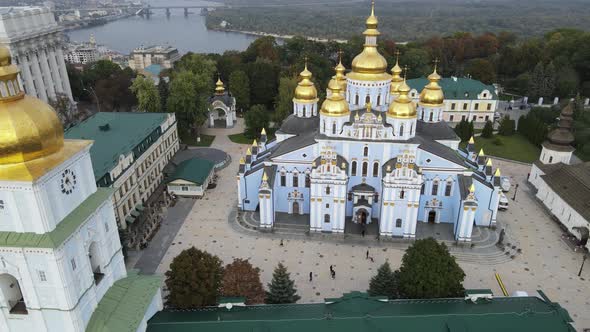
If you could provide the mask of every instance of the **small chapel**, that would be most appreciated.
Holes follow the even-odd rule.
[[[208,121],[208,127],[213,128],[215,127],[220,128],[232,128],[235,124],[237,120],[236,111],[236,100],[229,91],[226,91],[224,84],[220,78],[217,79],[214,95],[209,98]]]
[[[341,60],[335,67],[335,74],[329,83],[324,101],[320,104],[312,73],[306,66],[300,74],[293,101],[293,112],[282,124],[274,140],[269,140],[264,130],[260,139],[254,143],[240,163],[238,174],[238,208],[244,211],[258,211],[260,229],[272,229],[276,222],[295,215],[312,232],[343,233],[360,225],[372,225],[381,237],[417,238],[417,225],[445,224],[456,241],[470,243],[474,227],[492,227],[496,225],[500,193],[500,171],[482,151],[476,152],[473,138],[464,150],[459,148],[460,139],[443,119],[444,95],[436,65],[421,91],[417,104],[409,95],[411,90],[398,60],[389,73],[387,60],[378,52],[377,41],[380,34],[374,3],[366,24],[364,49],[352,60],[352,70],[348,72]]]

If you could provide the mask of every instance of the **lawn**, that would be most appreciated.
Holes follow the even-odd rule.
[[[189,136],[189,137],[185,136],[181,136],[181,139],[180,139],[182,143],[191,146],[204,147],[208,147],[211,145],[215,138],[215,136],[207,135],[203,135],[202,133],[201,137],[201,141],[199,142],[198,143],[196,137]]]
[[[240,133],[238,134],[228,135],[229,139],[233,142],[239,144],[252,144],[254,138],[253,138],[249,136],[245,134],[247,133]],[[266,129],[268,136],[268,141],[272,140],[275,138],[275,134],[276,129],[268,129],[267,131]],[[260,137],[256,137],[257,140]]]
[[[523,136],[519,134],[515,134],[511,136],[494,135],[494,137],[489,139],[480,137],[475,137],[476,149],[477,153],[482,147],[486,155],[494,156],[523,162],[531,163],[539,158],[540,153],[540,149],[531,143]],[[460,145],[463,147],[467,144],[463,141]]]

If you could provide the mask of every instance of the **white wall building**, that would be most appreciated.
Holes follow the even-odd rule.
[[[0,331],[104,331],[124,320],[133,331],[145,330],[145,323],[162,305],[159,277],[127,276],[113,210],[112,189],[98,189],[94,178],[90,154],[92,142],[85,140],[63,140],[63,129],[55,112],[45,103],[36,98],[24,95],[18,81],[19,68],[12,64],[8,48],[0,47],[0,128],[6,128],[0,147]],[[123,309],[133,306],[135,311],[105,314],[105,309],[110,306]],[[141,296],[146,300],[142,303],[136,300]]]
[[[540,160],[534,162],[529,175],[529,181],[537,190],[536,196],[562,225],[579,240],[579,245],[590,248],[588,242],[590,226],[590,208],[588,204],[590,197],[590,162],[582,163],[575,165],[570,164],[574,149],[571,145],[574,141],[574,137],[571,131],[573,120],[573,107],[571,103],[561,111],[558,127],[549,134],[547,140],[543,144]]]
[[[90,45],[72,45],[67,51],[65,55],[65,59],[68,63],[77,64],[84,64],[96,62],[100,59],[100,54],[96,46]]]
[[[62,46],[62,31],[55,21],[53,13],[48,8],[36,7],[0,7],[0,44],[9,48],[15,62],[21,69],[20,82],[27,94],[38,98],[46,102],[56,98],[56,93],[64,94],[73,101],[69,79],[67,74]]]
[[[138,70],[143,69],[153,64],[161,65],[163,68],[168,69],[173,67],[175,62],[178,61],[181,57],[177,49],[169,46],[152,46],[148,47],[141,47],[132,51],[129,61],[129,66],[131,69]]]
[[[167,188],[168,192],[179,196],[194,197],[200,197],[204,196],[205,192],[209,185],[213,180],[215,164],[211,161],[195,158],[184,161],[179,164],[170,178],[167,184]]]

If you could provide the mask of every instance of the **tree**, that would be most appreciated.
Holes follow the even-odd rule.
[[[244,71],[238,70],[231,73],[229,77],[229,89],[231,93],[236,99],[236,104],[238,109],[245,110],[250,107],[250,83],[248,77]]]
[[[56,93],[56,98],[49,101],[49,103],[53,108],[57,114],[62,124],[65,129],[69,128],[76,120],[76,115],[74,111],[73,105],[68,96],[62,93]]]
[[[117,66],[120,70],[115,70],[111,76],[97,80],[94,88],[94,92],[100,104],[100,111],[130,111],[133,106],[137,104],[137,101],[130,89],[132,83],[132,79],[136,74],[129,68],[122,70]]]
[[[247,135],[251,137],[255,137],[261,132],[263,128],[268,128],[269,123],[270,119],[269,113],[263,105],[253,105],[250,109],[245,115],[245,122]]]
[[[160,98],[160,107],[163,112],[167,111],[167,102],[169,94],[169,85],[167,81],[167,80],[162,77],[161,76],[158,86],[158,90]]]
[[[486,121],[485,125],[481,134],[482,137],[487,138],[492,138],[493,136],[493,123],[489,120],[487,121]]]
[[[473,59],[470,63],[466,71],[475,79],[479,80],[486,84],[491,84],[495,82],[496,78],[496,71],[494,67],[491,62],[485,59]]]
[[[190,309],[205,306],[215,305],[219,296],[223,271],[222,262],[218,257],[192,247],[183,251],[173,259],[169,269],[165,274],[166,278],[165,283],[169,293],[166,297],[166,304],[175,308],[186,309]]]
[[[215,61],[210,59],[203,55],[190,52],[183,56],[180,60],[176,62],[174,66],[175,70],[172,74],[179,73],[185,71],[189,71],[197,75],[203,75],[203,77],[207,77],[211,82],[212,87],[212,80],[214,76],[217,71]]]
[[[167,106],[168,111],[176,114],[181,132],[185,135],[189,134],[193,135],[206,119],[208,110],[206,93],[209,83],[203,78],[203,74],[199,75],[187,70],[176,74],[170,85],[170,92],[168,97]]]
[[[296,78],[292,77],[281,77],[279,83],[279,89],[277,97],[275,103],[275,109],[274,120],[279,123],[280,123],[292,113],[293,109],[293,102],[294,92],[296,87],[298,83]]]
[[[474,130],[473,123],[468,121],[464,119],[462,119],[455,127],[455,132],[459,137],[462,141],[467,141],[473,136],[474,132]]]
[[[140,75],[136,77],[136,78],[130,88],[135,95],[138,101],[138,110],[146,112],[154,112],[152,113],[160,112],[161,108],[160,94],[154,83],[152,79]]]
[[[294,281],[290,279],[290,275],[287,271],[286,267],[280,262],[273,272],[273,277],[272,281],[268,285],[269,291],[266,292],[266,298],[265,303],[270,304],[284,304],[293,303],[297,302],[301,297],[296,294],[297,290],[294,286]]]
[[[277,65],[264,60],[259,60],[255,62],[247,64],[247,73],[249,78],[251,98],[250,99],[250,104],[262,104],[269,108],[272,107],[273,102],[277,93],[279,68]]]
[[[396,280],[397,276],[391,269],[389,262],[386,262],[379,267],[376,275],[370,280],[370,285],[368,290],[368,294],[372,296],[387,296],[390,300],[398,297],[397,281]]]
[[[397,278],[400,296],[404,298],[434,298],[457,297],[462,296],[464,291],[462,283],[465,277],[465,274],[448,250],[447,246],[443,243],[439,243],[432,238],[418,240],[406,250],[402,260],[402,265],[398,271]]]
[[[507,136],[513,135],[515,131],[515,121],[510,119],[509,115],[505,115],[500,121],[499,132],[500,135]]]
[[[260,278],[260,269],[252,266],[248,260],[236,259],[225,267],[222,283],[222,295],[226,297],[242,297],[246,298],[246,304],[259,304],[264,303],[265,293]]]

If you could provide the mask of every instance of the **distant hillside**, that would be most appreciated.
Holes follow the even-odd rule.
[[[568,27],[586,30],[590,30],[590,7],[587,0],[566,0],[562,1],[548,0],[535,1],[531,0],[519,1],[496,0],[478,1],[452,0],[415,0],[411,1],[391,0],[378,0],[376,13],[380,20],[380,31],[386,36],[398,41],[410,41],[438,35],[445,35],[461,31],[476,33],[505,31],[510,30],[523,37],[539,36],[556,28]],[[210,28],[218,28],[222,21],[230,22],[228,28],[245,31],[257,31],[281,34],[295,34],[328,38],[348,38],[359,35],[363,30],[363,25],[369,9],[369,1],[351,0],[229,0],[225,2],[234,8],[216,10],[209,15],[207,23]]]

